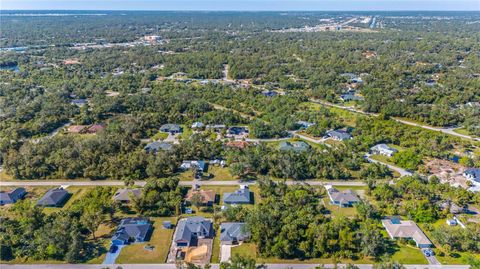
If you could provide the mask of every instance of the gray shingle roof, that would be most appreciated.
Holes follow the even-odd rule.
[[[115,233],[112,238],[112,241],[117,240],[123,242],[128,242],[130,238],[140,242],[145,241],[145,240],[151,228],[150,222],[145,218],[127,218],[122,220]]]
[[[179,132],[181,131],[181,127],[179,125],[175,124],[165,124],[160,127],[160,131],[165,132]]]
[[[328,191],[330,197],[332,201],[332,202],[337,203],[342,205],[355,203],[360,201],[359,197],[351,190],[348,190],[340,191],[334,188],[329,188]]]
[[[284,151],[288,151],[303,152],[308,151],[308,150],[310,147],[307,143],[302,141],[292,142],[286,142],[284,141],[280,143],[279,148],[280,150]]]
[[[223,196],[223,202],[227,204],[242,204],[251,203],[251,193],[249,189],[245,187],[246,188],[239,189],[234,192],[230,193],[226,192]]]
[[[141,191],[143,190],[136,188],[138,189],[121,189],[117,191],[114,195],[113,199],[116,201],[123,201],[127,202],[132,200],[131,199],[132,196],[137,198],[141,196]]]
[[[173,149],[173,145],[169,143],[159,141],[155,141],[155,142],[148,143],[144,148],[147,152],[151,152],[155,153],[161,150],[168,151],[172,149]]]
[[[336,139],[343,140],[347,140],[352,138],[352,136],[348,133],[344,131],[340,130],[335,130],[331,131],[328,131],[327,134],[329,136]]]
[[[13,190],[7,193],[8,192],[0,192],[0,204],[9,204],[14,203],[18,200],[23,198],[25,196],[26,192],[27,191],[23,188],[17,188]]]
[[[198,236],[210,237],[213,231],[212,222],[202,217],[197,216],[193,217],[189,217],[179,221],[175,235],[174,242],[186,242],[190,243],[193,238],[195,233]]]
[[[37,205],[42,206],[59,206],[68,198],[69,194],[67,191],[61,188],[54,188],[56,189],[51,189],[45,193],[45,194],[37,203]]]
[[[480,182],[480,168],[470,168],[465,170],[464,174],[472,178],[474,181],[479,182]]]
[[[250,232],[246,230],[246,225],[245,223],[235,222],[231,222],[227,223],[222,223],[220,227],[221,233],[220,237],[220,241],[225,242],[225,241],[229,242],[234,241],[243,241],[249,238],[250,236]]]

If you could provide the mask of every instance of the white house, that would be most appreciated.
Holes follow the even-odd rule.
[[[391,147],[386,144],[378,144],[374,146],[370,149],[370,150],[372,154],[378,154],[390,157],[392,157],[398,150],[395,149]]]
[[[463,176],[472,184],[472,188],[470,189],[476,190],[480,190],[480,168],[469,168],[464,171]]]

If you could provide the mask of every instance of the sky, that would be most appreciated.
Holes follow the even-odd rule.
[[[323,10],[327,11],[336,10],[352,11],[383,10],[455,10],[480,11],[480,0],[370,0],[286,0],[0,0],[0,10],[115,10],[207,10],[218,11],[222,10],[251,11],[264,11],[273,10],[277,11],[300,10],[307,11],[312,10]]]

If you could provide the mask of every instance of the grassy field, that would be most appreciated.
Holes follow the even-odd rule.
[[[228,167],[224,167],[209,165],[208,168],[207,173],[212,174],[212,178],[208,179],[210,180],[219,181],[233,181],[237,180],[229,171]],[[178,174],[179,179],[182,181],[192,181],[194,178],[193,170],[188,170]]]
[[[164,229],[162,226],[162,222],[167,220],[172,221],[173,224],[176,224],[176,218],[172,217],[161,217],[157,218],[151,218],[153,222],[153,230],[151,238],[148,242],[140,243],[135,243],[125,247],[122,249],[120,254],[116,261],[118,263],[128,264],[135,263],[163,263],[166,261],[173,235],[175,229]],[[143,247],[148,246],[154,246],[154,250],[147,250]]]
[[[57,212],[61,210],[70,208],[70,207],[74,202],[78,200],[90,190],[96,187],[75,186],[71,186],[66,189],[71,195],[67,201],[63,206],[63,207],[58,208],[52,207],[48,207],[44,208],[44,212],[48,214],[50,213]],[[40,197],[43,195],[41,193]]]
[[[109,222],[100,225],[95,233],[96,240],[95,238],[95,240],[91,237],[88,239],[93,242],[92,243],[96,244],[100,249],[101,247],[100,254],[100,255],[86,262],[86,263],[91,264],[101,264],[104,260],[107,252],[110,246],[111,240],[111,235],[115,228],[116,228],[114,224],[114,223]]]
[[[3,171],[1,172],[0,173],[0,181],[8,181],[13,180],[12,176],[9,175],[5,172],[7,171]]]
[[[168,133],[160,132],[156,133],[152,138],[154,140],[163,140],[167,138],[168,137]]]
[[[397,261],[404,264],[429,264],[421,251],[421,250],[415,247],[410,246],[406,245],[402,245],[397,243],[398,248],[397,248],[395,253],[391,256],[393,261]]]
[[[179,135],[179,139],[183,139],[185,140],[190,138],[190,137],[193,133],[193,132],[189,127],[185,125],[181,125],[183,129],[183,132]]]
[[[464,128],[458,128],[453,130],[453,131],[457,133],[470,136],[474,137],[478,137],[470,133]]]
[[[330,200],[328,196],[327,196],[322,199],[325,206],[330,212],[330,214],[334,217],[352,217],[356,215],[357,213],[355,208],[353,207],[341,207],[334,205],[330,204]]]

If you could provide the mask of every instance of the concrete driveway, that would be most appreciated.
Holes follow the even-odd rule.
[[[220,262],[226,262],[230,260],[231,254],[231,250],[232,246],[230,245],[221,244],[220,258]]]
[[[115,262],[119,255],[121,251],[121,249],[125,246],[123,245],[117,245],[118,249],[113,253],[112,254],[109,250],[107,253],[105,257],[105,259],[103,263],[101,264],[115,264]]]

